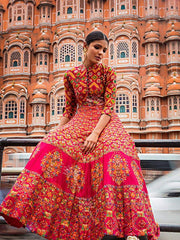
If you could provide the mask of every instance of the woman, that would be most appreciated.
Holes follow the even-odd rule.
[[[143,240],[147,239],[151,240],[158,239],[159,229],[155,222],[151,209],[147,192],[135,147],[130,137],[126,132],[114,110],[116,95],[116,76],[114,70],[100,63],[108,47],[108,39],[102,32],[94,31],[86,37],[84,48],[86,52],[84,64],[67,71],[64,78],[66,105],[65,111],[58,127],[49,133],[38,145],[32,154],[30,160],[9,194],[5,199],[0,208],[0,212],[5,218],[7,222],[17,227],[25,226],[33,232],[52,240],[58,239],[65,240],[76,240],[123,239],[133,240],[138,239]]]

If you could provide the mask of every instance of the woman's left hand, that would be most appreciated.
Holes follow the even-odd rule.
[[[99,134],[95,132],[92,132],[86,139],[84,143],[83,152],[86,154],[88,154],[94,150],[97,144],[98,138],[99,138]]]

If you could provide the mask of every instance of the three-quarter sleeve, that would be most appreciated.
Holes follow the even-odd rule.
[[[104,108],[102,112],[102,114],[106,114],[110,116],[114,112],[114,108],[116,100],[116,75],[115,71],[111,68],[110,67],[107,69],[106,78],[105,91],[104,96],[105,104]]]
[[[68,72],[66,72],[64,76],[64,82],[65,98],[65,110],[63,114],[63,116],[64,116],[70,119],[75,115],[77,106],[76,99],[73,87],[69,79]]]

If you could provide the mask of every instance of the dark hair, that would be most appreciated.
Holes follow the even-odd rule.
[[[109,41],[107,37],[103,32],[99,31],[93,31],[87,35],[85,39],[85,41],[87,44],[88,45],[94,41],[99,40],[106,40],[108,44],[109,42]]]

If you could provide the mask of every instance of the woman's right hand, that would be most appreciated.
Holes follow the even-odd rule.
[[[92,132],[86,139],[84,143],[83,150],[84,153],[87,154],[88,154],[94,150],[97,144],[99,136],[99,134],[95,132]]]

